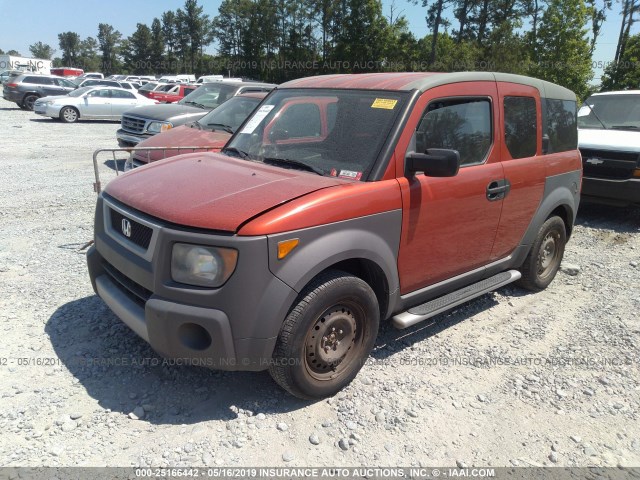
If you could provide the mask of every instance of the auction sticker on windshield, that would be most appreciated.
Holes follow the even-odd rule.
[[[393,99],[376,98],[372,105],[371,104],[371,108],[375,108],[382,109],[393,110],[399,100]]]
[[[270,112],[274,107],[274,105],[265,105],[260,107],[250,121],[246,124],[241,133],[251,134]]]

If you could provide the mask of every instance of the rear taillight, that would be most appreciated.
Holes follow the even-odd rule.
[[[18,84],[16,83],[7,83],[6,86],[10,88],[14,88],[18,86]]]

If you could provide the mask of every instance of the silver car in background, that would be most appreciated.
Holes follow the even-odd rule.
[[[34,112],[40,115],[59,119],[67,123],[73,123],[80,119],[120,120],[123,112],[127,111],[139,106],[153,105],[159,102],[147,98],[131,90],[113,87],[98,86],[79,88],[67,95],[46,97],[37,100],[34,105]]]

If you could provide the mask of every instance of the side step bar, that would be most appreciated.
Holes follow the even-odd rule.
[[[475,298],[504,286],[521,278],[521,273],[516,270],[510,270],[488,278],[418,306],[412,308],[407,311],[394,316],[392,321],[394,326],[399,329],[403,329],[425,320]]]

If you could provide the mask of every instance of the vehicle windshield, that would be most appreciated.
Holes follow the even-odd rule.
[[[398,92],[358,90],[284,89],[275,92],[256,110],[224,150],[226,154],[246,159],[275,165],[280,167],[305,170],[327,176],[366,180],[407,99],[407,93]]]
[[[260,102],[262,98],[237,96],[232,98],[197,121],[204,129],[218,129],[234,133]]]
[[[159,83],[155,82],[149,82],[147,83],[138,90],[141,91],[152,91],[155,87],[159,85]]]
[[[209,110],[216,108],[234,95],[238,87],[227,84],[206,84],[199,87],[194,91],[187,95],[177,103],[195,106]]]
[[[167,92],[175,87],[176,84],[168,84],[166,85],[161,86],[155,91],[158,92]]]
[[[79,97],[88,92],[94,89],[92,88],[94,87],[82,87],[75,90],[68,94],[68,96],[73,97]]]
[[[583,128],[633,130],[640,130],[640,95],[636,94],[612,94],[608,95],[595,95],[588,98],[578,112],[578,127]]]

